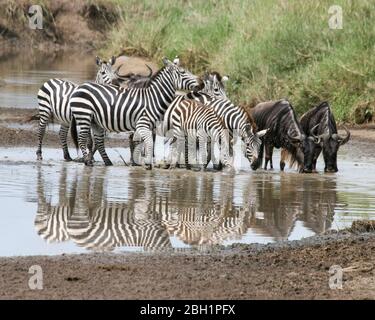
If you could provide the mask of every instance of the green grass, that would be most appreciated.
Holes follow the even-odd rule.
[[[375,104],[375,13],[373,0],[352,1],[348,0],[318,0],[312,1],[294,0],[267,0],[195,1],[113,0],[122,12],[121,22],[110,32],[107,45],[102,51],[103,54],[117,53],[123,50],[129,54],[141,55],[159,61],[164,56],[172,57],[179,55],[183,64],[198,75],[207,69],[216,70],[231,77],[228,89],[230,98],[237,103],[253,105],[258,102],[271,99],[288,98],[300,114],[322,100],[329,100],[339,121],[353,122],[355,109],[366,105],[366,112],[373,112]],[[327,9],[333,4],[341,5],[343,12],[343,30],[333,30],[328,27],[329,14]]]

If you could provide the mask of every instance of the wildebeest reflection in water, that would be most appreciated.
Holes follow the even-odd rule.
[[[113,193],[113,181],[107,183],[109,176],[105,167],[69,169],[65,164],[61,167],[56,204],[49,200],[51,189],[43,176],[43,166],[38,166],[38,206],[35,224],[38,234],[49,242],[59,242],[71,240],[79,246],[92,250],[107,251],[123,247],[139,247],[145,250],[168,250],[177,245],[173,243],[172,236],[185,244],[201,248],[216,244],[221,244],[228,240],[241,240],[249,230],[258,234],[280,240],[287,239],[294,227],[296,220],[302,220],[305,226],[316,233],[320,233],[330,228],[336,202],[335,180],[297,175],[270,175],[234,176],[187,173],[180,174],[164,172],[151,173],[140,170],[126,170],[126,174],[121,178],[122,184],[117,189],[125,196],[118,198]],[[75,170],[82,170],[79,174]]]
[[[274,175],[269,175],[258,181],[256,189],[257,193],[257,211],[263,213],[263,219],[259,219],[253,220],[251,227],[256,229],[260,228],[265,234],[269,234],[278,240],[286,240],[289,236],[293,229],[297,220],[303,221],[305,227],[311,230],[316,234],[320,234],[329,229],[333,220],[335,206],[337,201],[336,184],[336,179],[318,179],[302,177],[299,175],[283,175],[279,176],[279,187],[275,187]]]

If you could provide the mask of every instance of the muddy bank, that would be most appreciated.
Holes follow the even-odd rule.
[[[37,114],[37,109],[25,109],[0,107],[0,146],[4,147],[37,145],[37,137],[36,137],[38,121],[29,121],[30,117],[35,114]],[[375,127],[364,125],[362,126],[358,125],[350,128],[351,134],[351,140],[350,144],[354,142],[349,150],[351,152],[356,155],[368,157],[370,155],[367,151],[369,147],[372,147],[375,141]],[[57,133],[50,130],[46,132],[44,145],[52,147],[59,147],[59,142]],[[9,124],[15,124],[20,126],[17,128],[9,128]],[[113,145],[112,141],[116,139],[108,139],[109,146]],[[29,133],[33,131],[33,135]]]
[[[29,21],[28,12],[30,7],[36,4],[32,1],[24,0],[11,1],[3,1],[0,5],[0,57],[5,58],[10,55],[16,50],[29,50],[30,47],[49,52],[69,48],[78,47],[90,50],[102,43],[106,39],[106,34],[116,23],[120,15],[119,8],[111,2],[98,0],[94,1],[79,0],[74,2],[65,0],[43,2],[45,3],[41,5],[43,11],[42,18],[43,22],[42,29],[38,29],[34,30],[29,27]]]
[[[30,120],[32,116],[39,112],[35,109],[1,108],[0,106],[0,147],[33,146],[37,147],[38,141],[37,135],[38,125],[38,120]],[[53,124],[50,124],[46,131],[43,141],[43,146],[48,147],[59,147],[60,145],[58,134],[58,131],[51,130]],[[108,138],[108,146],[118,145],[118,139]],[[121,142],[121,146],[128,147],[128,140]],[[68,139],[70,147],[75,147],[69,135]],[[13,125],[17,128],[9,127],[9,124]]]
[[[73,255],[0,258],[0,269],[2,276],[0,283],[0,299],[55,299],[59,298],[90,299],[271,299],[375,299],[375,277],[374,266],[375,232],[359,233],[358,229],[331,233],[321,236],[316,236],[302,240],[263,245],[233,245],[226,249],[216,248],[204,254],[200,253],[173,252],[169,254],[108,254],[104,253]],[[41,265],[44,276],[44,290],[28,290],[29,269],[33,265]],[[329,288],[329,270],[332,265],[340,265],[343,269],[343,290],[333,290]],[[373,231],[373,226],[362,228],[359,231]]]

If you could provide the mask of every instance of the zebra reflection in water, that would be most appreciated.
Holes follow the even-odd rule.
[[[240,241],[249,236],[251,241],[258,241],[253,235],[270,237],[275,240],[287,240],[295,228],[297,220],[301,221],[304,227],[316,233],[321,233],[330,228],[337,200],[335,179],[300,179],[300,175],[254,175],[251,180],[246,176],[235,177],[219,174],[206,174],[202,175],[160,171],[156,173],[139,170],[124,170],[118,178],[115,174],[107,174],[107,169],[103,167],[86,167],[74,168],[65,165],[61,167],[56,201],[53,190],[44,178],[50,169],[38,166],[38,206],[35,224],[38,234],[49,242],[60,242],[70,240],[80,246],[90,250],[109,251],[123,247],[137,247],[147,251],[162,250],[169,250],[175,247],[177,240],[188,246],[192,246],[203,249],[212,245]]]
[[[45,193],[41,167],[38,167],[38,208],[35,223],[38,234],[49,242],[62,242],[70,239],[78,245],[91,250],[104,251],[110,251],[116,248],[125,246],[134,247],[141,247],[146,250],[161,249],[166,249],[171,247],[168,234],[163,225],[156,208],[156,197],[154,192],[146,188],[132,188],[132,192],[129,196],[129,202],[108,202],[105,190],[105,168],[84,168],[80,174],[74,174],[71,192],[67,192],[67,168],[63,166],[60,174],[58,199],[56,205],[52,205]],[[146,189],[148,194],[153,196],[149,197],[143,193]],[[142,215],[138,215],[139,211],[142,211]]]

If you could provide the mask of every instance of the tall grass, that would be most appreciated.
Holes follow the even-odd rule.
[[[165,55],[171,57],[179,55],[183,63],[194,72],[199,73],[207,69],[216,70],[230,76],[229,95],[234,102],[253,105],[258,102],[271,99],[288,98],[300,114],[323,99],[330,101],[338,120],[349,122],[353,121],[356,108],[365,106],[371,114],[375,105],[375,13],[374,0],[334,0],[317,0],[313,1],[293,0],[230,0],[197,1],[112,0],[122,9],[122,21],[110,32],[107,46],[103,50],[105,54],[122,51],[148,57],[158,61]],[[327,11],[332,4],[340,5],[343,10],[343,29],[329,29],[328,22],[330,15]]]

